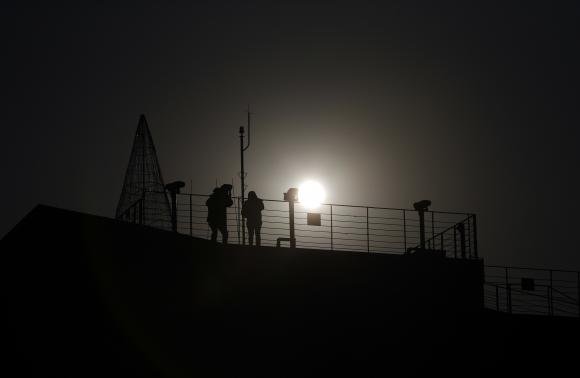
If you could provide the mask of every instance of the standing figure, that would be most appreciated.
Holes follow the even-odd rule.
[[[262,216],[261,212],[264,208],[264,205],[262,199],[259,199],[254,191],[250,191],[248,194],[248,200],[244,204],[242,208],[242,216],[247,219],[247,225],[249,237],[249,245],[252,246],[253,245],[254,233],[256,238],[256,245],[259,246],[261,245],[261,238],[260,234],[262,223]]]
[[[206,202],[206,204],[208,211],[207,221],[212,231],[211,238],[213,242],[217,242],[217,231],[219,230],[222,235],[222,240],[223,244],[227,244],[228,239],[227,220],[227,207],[230,207],[233,203],[231,196],[231,185],[226,184],[218,188],[216,187]]]

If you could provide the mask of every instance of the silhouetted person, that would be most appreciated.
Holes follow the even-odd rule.
[[[233,203],[230,192],[231,186],[229,185],[223,185],[223,187],[215,188],[206,202],[206,206],[208,207],[208,214],[207,221],[212,231],[211,238],[213,242],[217,242],[217,231],[219,230],[222,235],[222,242],[226,245],[228,240],[227,219],[227,207],[230,207]]]
[[[261,237],[260,233],[262,224],[262,215],[261,213],[264,208],[263,200],[259,199],[254,191],[250,191],[248,194],[248,200],[244,204],[242,208],[242,216],[247,219],[247,225],[249,237],[249,245],[252,246],[253,245],[254,233],[256,238],[256,245],[259,246],[261,245]]]

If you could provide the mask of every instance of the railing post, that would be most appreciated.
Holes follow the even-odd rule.
[[[506,296],[506,303],[507,309],[505,310],[509,313],[513,312],[512,311],[511,302],[511,288],[509,282],[509,276],[508,267],[505,267],[505,276]]]
[[[241,234],[240,227],[241,229],[240,222],[240,218],[242,217],[241,213],[240,202],[240,198],[238,195],[237,200],[236,216],[237,238],[238,244],[242,244],[240,242],[241,238]]]
[[[432,210],[431,212],[431,216],[432,234],[432,238],[434,241],[435,235],[435,219],[434,214],[435,214]],[[435,246],[436,245],[433,245],[433,249]]]
[[[406,211],[407,210],[403,209],[403,225],[404,243],[404,253],[407,253],[407,247],[406,222]]]
[[[144,216],[143,212],[144,208],[144,202],[142,198],[139,202],[139,224],[142,225],[143,225],[144,221]]]
[[[508,284],[507,289],[507,297],[508,309],[508,313],[512,314],[512,301],[511,290],[511,286],[512,285]]]
[[[454,258],[457,258],[457,238],[456,231],[457,227],[455,224],[453,228],[454,246]]]
[[[331,252],[333,249],[333,208],[331,203],[330,206],[330,223],[331,241]]]
[[[553,272],[551,268],[549,271],[549,280],[550,280],[548,296],[549,302],[550,317],[554,315],[553,300]]]
[[[546,296],[547,294],[548,316],[552,316],[552,310],[551,305],[552,307],[551,298],[551,287],[549,286],[545,289],[547,289]]]
[[[369,225],[369,207],[366,207],[366,224],[367,242],[367,252],[371,253],[370,252],[370,244]]]
[[[190,235],[191,237],[193,235],[192,230],[193,232],[192,226],[193,222],[193,218],[192,211],[193,213],[192,202],[192,194],[190,194],[189,197],[189,227]]]
[[[171,218],[172,230],[173,232],[177,232],[177,201],[176,197],[177,193],[175,191],[171,191],[173,192],[170,192],[171,202]]]
[[[444,235],[442,232],[440,235],[440,248],[443,252],[444,248]]]
[[[471,243],[472,245],[471,229],[471,225],[470,218],[468,215],[467,220],[467,227],[468,245],[469,259],[473,258],[472,257],[472,248]]]
[[[499,286],[497,285],[495,285],[496,301],[496,310],[498,313],[500,309],[499,294]]]
[[[478,254],[477,235],[477,231],[476,214],[472,214],[473,230],[473,243],[475,259],[478,259]]]
[[[289,223],[290,241],[290,245],[291,249],[296,247],[295,236],[294,212],[294,201],[289,201]]]
[[[577,293],[578,311],[578,316],[580,319],[580,272],[577,272]]]
[[[290,200],[288,203],[289,203],[289,220],[290,244],[290,248],[296,248],[295,229],[295,217],[294,200]],[[242,200],[242,205],[243,203],[243,198]]]
[[[465,228],[463,224],[464,223],[459,223],[458,222],[457,227],[459,234],[460,240],[460,244],[461,258],[465,259],[466,257],[465,235]]]

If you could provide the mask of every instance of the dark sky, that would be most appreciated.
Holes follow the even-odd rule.
[[[488,263],[580,269],[580,251],[577,247],[578,217],[579,67],[579,7],[577,3],[488,1],[480,2],[315,2],[205,2],[119,5],[114,2],[96,2],[90,5],[5,6],[0,9],[1,63],[0,161],[2,174],[0,232],[2,236],[38,202],[113,217],[139,115],[147,115],[166,183],[173,180],[193,181],[193,192],[208,193],[217,181],[238,183],[239,157],[238,127],[244,124],[247,103],[255,111],[252,144],[247,153],[248,186],[265,198],[281,199],[283,192],[307,178],[317,179],[327,188],[327,202],[410,208],[415,200],[432,199],[432,209],[477,212],[481,253]]]

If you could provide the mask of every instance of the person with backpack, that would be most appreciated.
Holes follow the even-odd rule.
[[[222,185],[222,187],[216,187],[213,192],[207,200],[206,204],[208,211],[207,221],[211,229],[211,239],[213,242],[217,242],[217,234],[218,230],[221,231],[223,244],[227,244],[228,240],[227,219],[227,207],[231,207],[233,203],[230,191],[231,185]]]

